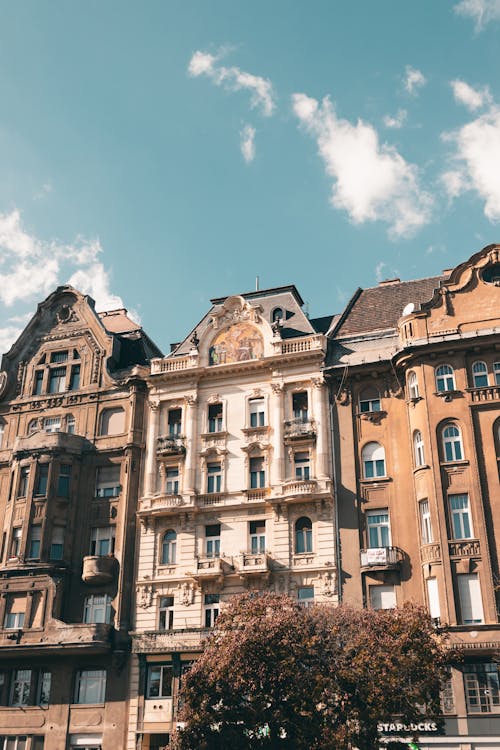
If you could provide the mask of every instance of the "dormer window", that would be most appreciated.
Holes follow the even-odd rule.
[[[65,392],[66,371],[65,367],[50,368],[48,388],[48,392],[51,394]]]
[[[282,308],[281,307],[277,307],[272,311],[271,322],[275,323],[284,319],[284,313]]]

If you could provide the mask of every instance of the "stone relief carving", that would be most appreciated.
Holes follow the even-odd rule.
[[[55,317],[56,322],[60,324],[65,324],[71,322],[75,322],[79,320],[78,316],[72,307],[66,304],[63,304],[56,310]]]
[[[148,584],[137,586],[138,600],[138,604],[141,608],[145,609],[149,608],[152,604],[153,600],[154,592],[153,586]]]
[[[183,606],[189,606],[193,604],[194,600],[194,587],[189,584],[185,581],[180,588],[181,589],[179,598],[180,602]]]

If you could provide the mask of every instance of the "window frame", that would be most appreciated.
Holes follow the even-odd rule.
[[[456,493],[448,495],[448,503],[450,518],[450,529],[452,539],[459,541],[462,540],[475,539],[474,534],[469,493]],[[457,504],[461,501],[466,503],[460,507],[453,507],[454,504]]]
[[[173,662],[149,662],[147,669],[145,697],[146,700],[166,698],[171,698],[173,693]],[[152,674],[159,669],[159,679],[153,683]],[[156,695],[156,690],[152,695],[152,685],[158,685],[158,691]]]
[[[167,565],[171,566],[176,564],[177,546],[177,532],[173,529],[167,529],[162,537],[161,548],[161,558],[160,565]]]
[[[204,627],[207,628],[213,627],[220,613],[220,594],[216,593],[205,593],[203,601],[203,617]]]
[[[411,399],[416,399],[420,398],[418,377],[416,372],[412,370],[408,374],[408,382],[407,380],[408,388],[408,397]]]
[[[446,363],[444,363],[435,367],[435,384],[437,393],[445,393],[452,392],[456,390],[455,372],[453,367]]]
[[[481,388],[489,386],[489,376],[487,364],[482,360],[477,360],[473,362],[471,369],[473,385],[474,388]],[[477,383],[482,378],[484,382]]]
[[[266,520],[262,519],[256,520],[254,519],[249,522],[248,530],[249,536],[249,544],[250,554],[264,554],[266,550]]]
[[[103,557],[114,556],[116,533],[116,525],[109,525],[107,526],[95,526],[91,527],[89,554],[90,556]],[[108,547],[108,551],[105,552],[101,551],[101,545],[107,543]]]
[[[221,555],[220,549],[221,543],[221,523],[216,524],[206,524],[204,528],[204,549],[206,558],[219,558]],[[210,533],[207,530],[212,529],[214,533]],[[215,533],[218,530],[218,533]]]
[[[222,490],[222,462],[220,461],[211,461],[207,462],[206,467],[207,490],[207,494],[219,494]]]
[[[363,469],[363,479],[367,480],[385,478],[387,475],[385,448],[382,444],[376,441],[370,441],[364,445],[361,452],[361,458]],[[378,453],[382,454],[382,458],[377,458],[376,455]]]
[[[299,555],[302,554],[313,554],[313,528],[312,519],[307,516],[301,516],[294,522],[294,546],[295,554]]]
[[[215,434],[223,432],[224,428],[223,422],[224,420],[224,404],[220,401],[208,404],[207,415],[207,432],[210,434]]]
[[[266,464],[264,456],[253,456],[249,458],[249,489],[261,489],[266,487],[266,475],[265,466]]]
[[[425,446],[423,436],[421,430],[415,430],[413,434],[413,442],[414,458],[415,468],[419,468],[426,465],[425,458]]]
[[[87,668],[77,670],[75,678],[74,705],[101,705],[105,703],[106,694],[107,670],[101,668],[97,669]],[[97,697],[101,700],[83,700],[82,697],[86,699],[88,691],[92,688],[89,685],[91,680],[98,680],[98,693]],[[83,696],[80,692],[83,691]]]
[[[296,451],[293,456],[294,462],[294,478],[298,481],[308,481],[311,477],[311,458],[309,450],[304,451]],[[303,458],[298,458],[300,456]]]
[[[173,595],[163,596],[163,595],[159,597],[158,604],[158,629],[163,632],[173,630],[174,626],[175,606],[175,600]]]
[[[83,623],[88,624],[112,624],[112,606],[111,608],[112,599],[110,595],[105,593],[94,593],[87,594],[84,600],[83,619]],[[104,619],[100,618],[98,619],[95,612],[100,612],[102,609]],[[105,600],[101,602],[95,601],[101,599]]]
[[[428,499],[423,499],[419,501],[419,515],[420,525],[422,544],[431,544],[434,542],[434,538],[430,508],[429,501]]]
[[[454,422],[445,423],[441,428],[441,444],[443,459],[444,463],[451,463],[465,460],[464,446],[461,428]]]
[[[388,548],[392,546],[390,516],[388,508],[368,510],[365,515],[366,523],[366,527],[367,549],[375,549]]]

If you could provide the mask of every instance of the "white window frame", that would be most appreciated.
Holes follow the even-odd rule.
[[[459,494],[453,494],[448,496],[450,515],[450,521],[452,538],[456,540],[473,539],[474,537],[470,500],[467,493],[461,493]]]
[[[444,393],[456,390],[455,375],[453,367],[448,364],[442,364],[436,367],[435,372],[436,391],[439,393]]]
[[[422,544],[430,544],[434,541],[430,508],[428,499],[424,499],[419,502],[419,511],[421,531]]]
[[[391,530],[389,512],[387,508],[381,508],[383,509],[367,511],[366,516],[367,549],[378,549],[391,547]]]
[[[418,399],[420,396],[419,392],[419,388],[418,377],[415,371],[411,371],[408,375],[408,394],[410,399]]]
[[[40,559],[41,544],[42,532],[42,528],[41,524],[35,524],[30,527],[28,546],[28,550],[27,559],[36,560]],[[33,544],[35,544],[35,549],[33,549]]]
[[[96,473],[96,480],[95,497],[99,498],[114,497],[120,496],[121,488],[120,480],[121,470],[121,464],[117,463],[111,465],[98,467]],[[110,478],[102,478],[107,475],[111,475]]]
[[[15,668],[12,672],[9,700],[9,706],[16,707],[22,707],[31,705],[31,694],[32,690],[34,673],[32,669]],[[16,686],[19,686],[18,693],[20,697],[16,700],[15,698]],[[26,673],[27,677],[15,677],[22,673]]]
[[[467,707],[468,714],[483,714],[500,713],[500,683],[498,671],[498,664],[489,662],[491,663],[469,664],[465,664],[463,668],[464,689]]]
[[[108,526],[102,526],[92,527],[90,540],[89,555],[93,556],[102,557],[113,555],[114,551],[116,528],[115,526],[110,525]],[[103,551],[105,544],[108,544],[107,551]]]
[[[375,479],[388,476],[387,475],[385,451],[384,446],[377,442],[373,441],[365,444],[362,450],[363,475],[364,479]]]
[[[64,556],[64,539],[66,528],[66,526],[58,525],[52,526],[51,540],[49,554],[49,560],[62,560]],[[54,551],[58,553],[57,555],[54,555]]]
[[[311,470],[310,451],[298,451],[294,453],[294,475],[296,480],[303,481],[309,480],[311,475]]]
[[[107,675],[105,669],[81,669],[76,672],[75,686],[74,703],[80,705],[97,705],[104,704],[105,700]],[[87,700],[88,695],[92,689],[92,682],[95,682],[97,687],[96,696],[97,700]]]
[[[213,627],[220,612],[220,595],[208,593],[204,595],[203,623],[203,627]]]
[[[261,519],[257,520],[253,520],[249,522],[249,548],[251,554],[261,554],[265,552],[266,548],[266,523],[265,519]]]
[[[84,603],[84,611],[83,622],[87,624],[97,624],[102,623],[107,624],[111,624],[111,595],[94,593],[86,596]]]
[[[266,487],[266,472],[265,470],[266,464],[264,456],[253,456],[249,458],[249,489],[260,489]],[[257,466],[260,468],[255,468]]]
[[[173,529],[167,529],[162,536],[161,547],[161,565],[176,565],[177,547],[177,532]],[[170,534],[175,536],[170,536],[167,540],[166,536]]]
[[[500,361],[493,363],[493,371],[494,381],[495,385],[500,385]]]
[[[441,616],[438,581],[436,577],[431,577],[426,579],[427,598],[430,617],[435,620],[439,620]]]
[[[254,398],[250,398],[248,402],[249,428],[257,428],[266,426],[265,400],[264,397],[256,397]]]
[[[204,540],[205,546],[205,556],[208,558],[216,558],[220,557],[221,533],[220,524],[206,524],[204,528],[205,536]],[[219,533],[207,535],[207,529],[219,526]]]
[[[461,429],[457,424],[451,423],[444,426],[441,432],[443,456],[443,460],[446,462],[452,462],[464,460],[464,450]]]
[[[146,691],[146,699],[149,700],[151,699],[172,698],[173,665],[172,662],[162,663],[156,663],[152,662],[148,664],[147,684]],[[158,694],[156,694],[156,689],[152,695],[151,693],[152,681],[152,674],[155,672],[159,672],[158,680],[155,679],[154,684],[158,686]]]
[[[222,462],[219,460],[215,461],[208,461],[206,465],[207,490],[207,494],[219,494],[222,490]]]
[[[224,404],[220,401],[208,404],[207,413],[207,433],[211,434],[215,434],[223,432],[224,412]],[[221,408],[219,413],[218,411],[216,416],[210,417],[210,411],[217,406]]]
[[[425,451],[424,442],[422,434],[420,430],[416,430],[413,435],[414,457],[415,467],[420,467],[425,466]]]
[[[174,617],[175,605],[174,596],[171,595],[167,596],[160,596],[158,606],[158,628],[162,631],[172,630],[174,626]]]
[[[303,608],[308,608],[314,605],[314,585],[308,586],[302,586],[298,587],[297,592],[297,596],[298,602]]]
[[[489,383],[488,370],[486,363],[483,361],[478,360],[473,363],[472,367],[473,387],[475,388],[488,387]]]
[[[458,574],[457,579],[458,595],[460,607],[460,624],[466,625],[479,624],[484,624],[484,614],[479,576],[476,572],[469,574]]]
[[[370,605],[372,609],[382,610],[383,609],[394,609],[397,605],[395,585],[390,584],[383,585],[379,585],[369,586],[369,595]],[[375,606],[379,604],[381,606]]]
[[[47,417],[43,419],[43,430],[47,433],[53,433],[60,432],[62,428],[62,419],[61,415],[56,415],[58,416]]]

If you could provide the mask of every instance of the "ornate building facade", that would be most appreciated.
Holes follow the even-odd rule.
[[[491,245],[443,276],[408,282],[387,281],[372,289],[358,290],[344,312],[329,330],[331,345],[326,373],[334,403],[333,438],[336,467],[341,559],[341,596],[347,602],[370,607],[394,607],[410,600],[426,604],[436,624],[449,630],[451,642],[464,648],[464,660],[452,668],[443,695],[446,737],[422,736],[420,747],[426,750],[490,750],[500,747],[500,698],[498,668],[500,641],[499,611],[500,467],[500,247]]]
[[[60,750],[124,746],[128,693],[127,684],[136,510],[142,451],[146,365],[150,358],[161,353],[123,310],[97,315],[92,300],[70,287],[61,287],[38,306],[37,313],[3,360],[0,378],[0,513],[1,535],[0,568],[0,747],[4,750]]]
[[[250,588],[288,592],[304,603],[337,601],[336,553],[327,392],[321,372],[326,350],[325,330],[332,319],[309,320],[303,311],[301,298],[294,286],[212,300],[213,307],[185,340],[166,358],[153,360],[148,381],[149,420],[145,464],[144,491],[139,503],[140,538],[138,550],[136,627],[134,634],[128,750],[163,748],[176,725],[177,697],[183,674],[199,651],[226,598]]]

